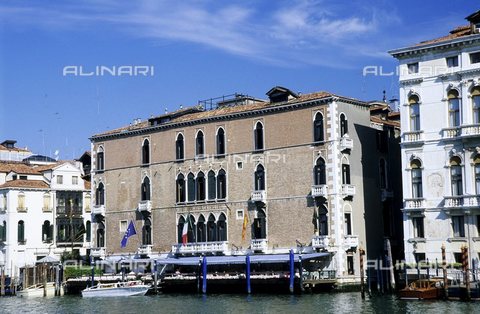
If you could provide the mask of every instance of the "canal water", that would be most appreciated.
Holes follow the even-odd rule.
[[[0,298],[0,313],[130,313],[134,314],[159,313],[297,313],[387,313],[452,313],[480,313],[480,302],[440,301],[406,301],[398,300],[393,296],[385,296],[361,299],[360,293],[323,293],[321,294],[285,295],[207,295],[169,294],[138,297],[92,299],[84,299],[79,296],[69,296],[45,298],[32,298],[6,297]]]

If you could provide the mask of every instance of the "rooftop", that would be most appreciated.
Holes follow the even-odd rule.
[[[414,50],[419,50],[422,48],[427,49],[431,47],[436,47],[439,45],[447,45],[451,43],[455,43],[458,41],[463,41],[466,39],[480,39],[480,10],[464,18],[470,23],[467,25],[458,26],[449,32],[449,34],[437,38],[426,40],[408,47],[401,48],[392,50],[389,53],[395,56]]]
[[[35,188],[42,189],[49,188],[49,185],[45,182],[41,180],[25,180],[22,179],[18,180],[14,180],[8,181],[1,185],[0,184],[0,189],[5,188]]]
[[[323,91],[305,94],[296,94],[287,89],[278,86],[267,92],[272,94],[272,91],[281,92],[281,89],[293,97],[289,97],[284,101],[273,102],[258,99],[248,96],[241,95],[247,100],[238,105],[238,102],[233,105],[229,102],[230,105],[223,105],[215,106],[210,110],[206,110],[203,106],[199,105],[190,107],[182,108],[176,111],[151,118],[147,120],[134,123],[129,125],[93,135],[92,138],[127,133],[134,131],[146,129],[160,125],[171,125],[176,123],[191,122],[212,118],[223,117],[233,114],[256,112],[265,109],[311,101],[326,99],[330,97],[337,97],[344,100],[367,105],[367,103],[353,98],[336,95],[335,94]],[[278,93],[275,94],[278,98]]]
[[[0,161],[0,173],[7,173],[14,172],[18,174],[40,174],[40,173],[37,168],[35,168],[30,165],[23,162],[5,161]]]
[[[7,151],[26,152],[31,152],[26,148],[21,148],[15,147],[15,144],[18,142],[14,140],[4,140],[4,141],[0,143],[0,151]]]

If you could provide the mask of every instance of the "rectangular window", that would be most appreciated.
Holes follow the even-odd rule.
[[[78,176],[72,176],[72,184],[74,185],[78,185]]]
[[[347,235],[351,235],[352,233],[351,215],[350,213],[345,213],[345,234]]]
[[[18,193],[18,210],[21,211],[26,211],[25,200],[25,196],[22,191],[19,195]]]
[[[473,120],[474,124],[480,124],[480,95],[474,95],[473,97],[472,95],[473,109]]]
[[[408,72],[408,74],[415,74],[419,72],[419,63],[417,62],[415,63],[413,63],[407,64]]]
[[[348,275],[354,275],[354,256],[352,255],[348,255],[347,258],[347,267]]]
[[[20,175],[19,178],[21,180],[26,180],[29,178],[25,175]]]
[[[476,218],[476,224],[477,232],[477,236],[480,237],[480,215],[477,215]]]
[[[57,175],[57,184],[63,184],[63,175]]]
[[[453,56],[451,57],[447,57],[446,59],[447,67],[451,68],[452,67],[457,67],[459,64],[458,56]]]
[[[420,115],[418,102],[410,105],[410,131],[420,131]]]
[[[425,262],[426,260],[426,254],[424,253],[414,253],[414,257],[417,264],[418,263]]]
[[[462,263],[463,259],[463,254],[460,252],[454,252],[455,263]]]
[[[460,99],[458,98],[451,98],[453,99],[449,99],[448,103],[449,109],[448,107],[449,113],[449,127],[458,127],[460,124],[460,115],[459,111],[460,103]]]
[[[454,237],[465,237],[464,220],[464,216],[452,216],[452,225]]]
[[[119,231],[122,233],[126,231],[127,229],[128,221],[126,220],[121,220],[119,223]]]
[[[6,196],[4,194],[0,194],[0,211],[5,210],[6,210]]]
[[[343,164],[342,167],[342,184],[351,184],[350,177],[350,166],[347,164]]]
[[[244,218],[244,210],[242,209],[238,210],[236,212],[236,219],[239,220],[243,220]]]
[[[414,238],[424,238],[424,217],[413,217],[412,220],[413,225],[413,229],[414,233],[413,234]]]
[[[471,64],[480,63],[480,52],[476,52],[474,53],[470,53],[470,60]]]
[[[43,211],[49,211],[51,208],[51,204],[50,206],[51,199],[50,194],[45,194],[43,197]]]
[[[459,196],[463,195],[462,170],[461,166],[451,166],[451,184],[452,196]]]

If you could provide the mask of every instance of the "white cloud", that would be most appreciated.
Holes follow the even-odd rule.
[[[220,5],[216,2],[198,0],[177,2],[144,0],[136,4],[121,5],[109,0],[99,2],[90,0],[87,5],[81,6],[74,2],[68,2],[61,6],[41,6],[33,2],[29,5],[0,5],[0,18],[6,23],[38,26],[52,31],[65,30],[69,31],[88,28],[94,28],[103,23],[108,23],[116,30],[126,32],[132,36],[142,36],[158,40],[169,40],[195,43],[252,59],[290,66],[300,64],[309,64],[329,66],[349,66],[349,61],[338,56],[360,57],[365,56],[377,56],[388,47],[378,46],[378,39],[371,35],[379,33],[379,24],[375,14],[363,14],[347,13],[322,1],[289,1],[269,4],[267,9],[260,10],[253,2],[228,2]]]

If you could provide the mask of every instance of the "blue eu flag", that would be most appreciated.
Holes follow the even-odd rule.
[[[131,220],[125,233],[121,242],[121,246],[122,248],[126,247],[127,243],[129,237],[136,234],[135,226],[134,225],[132,220]]]

